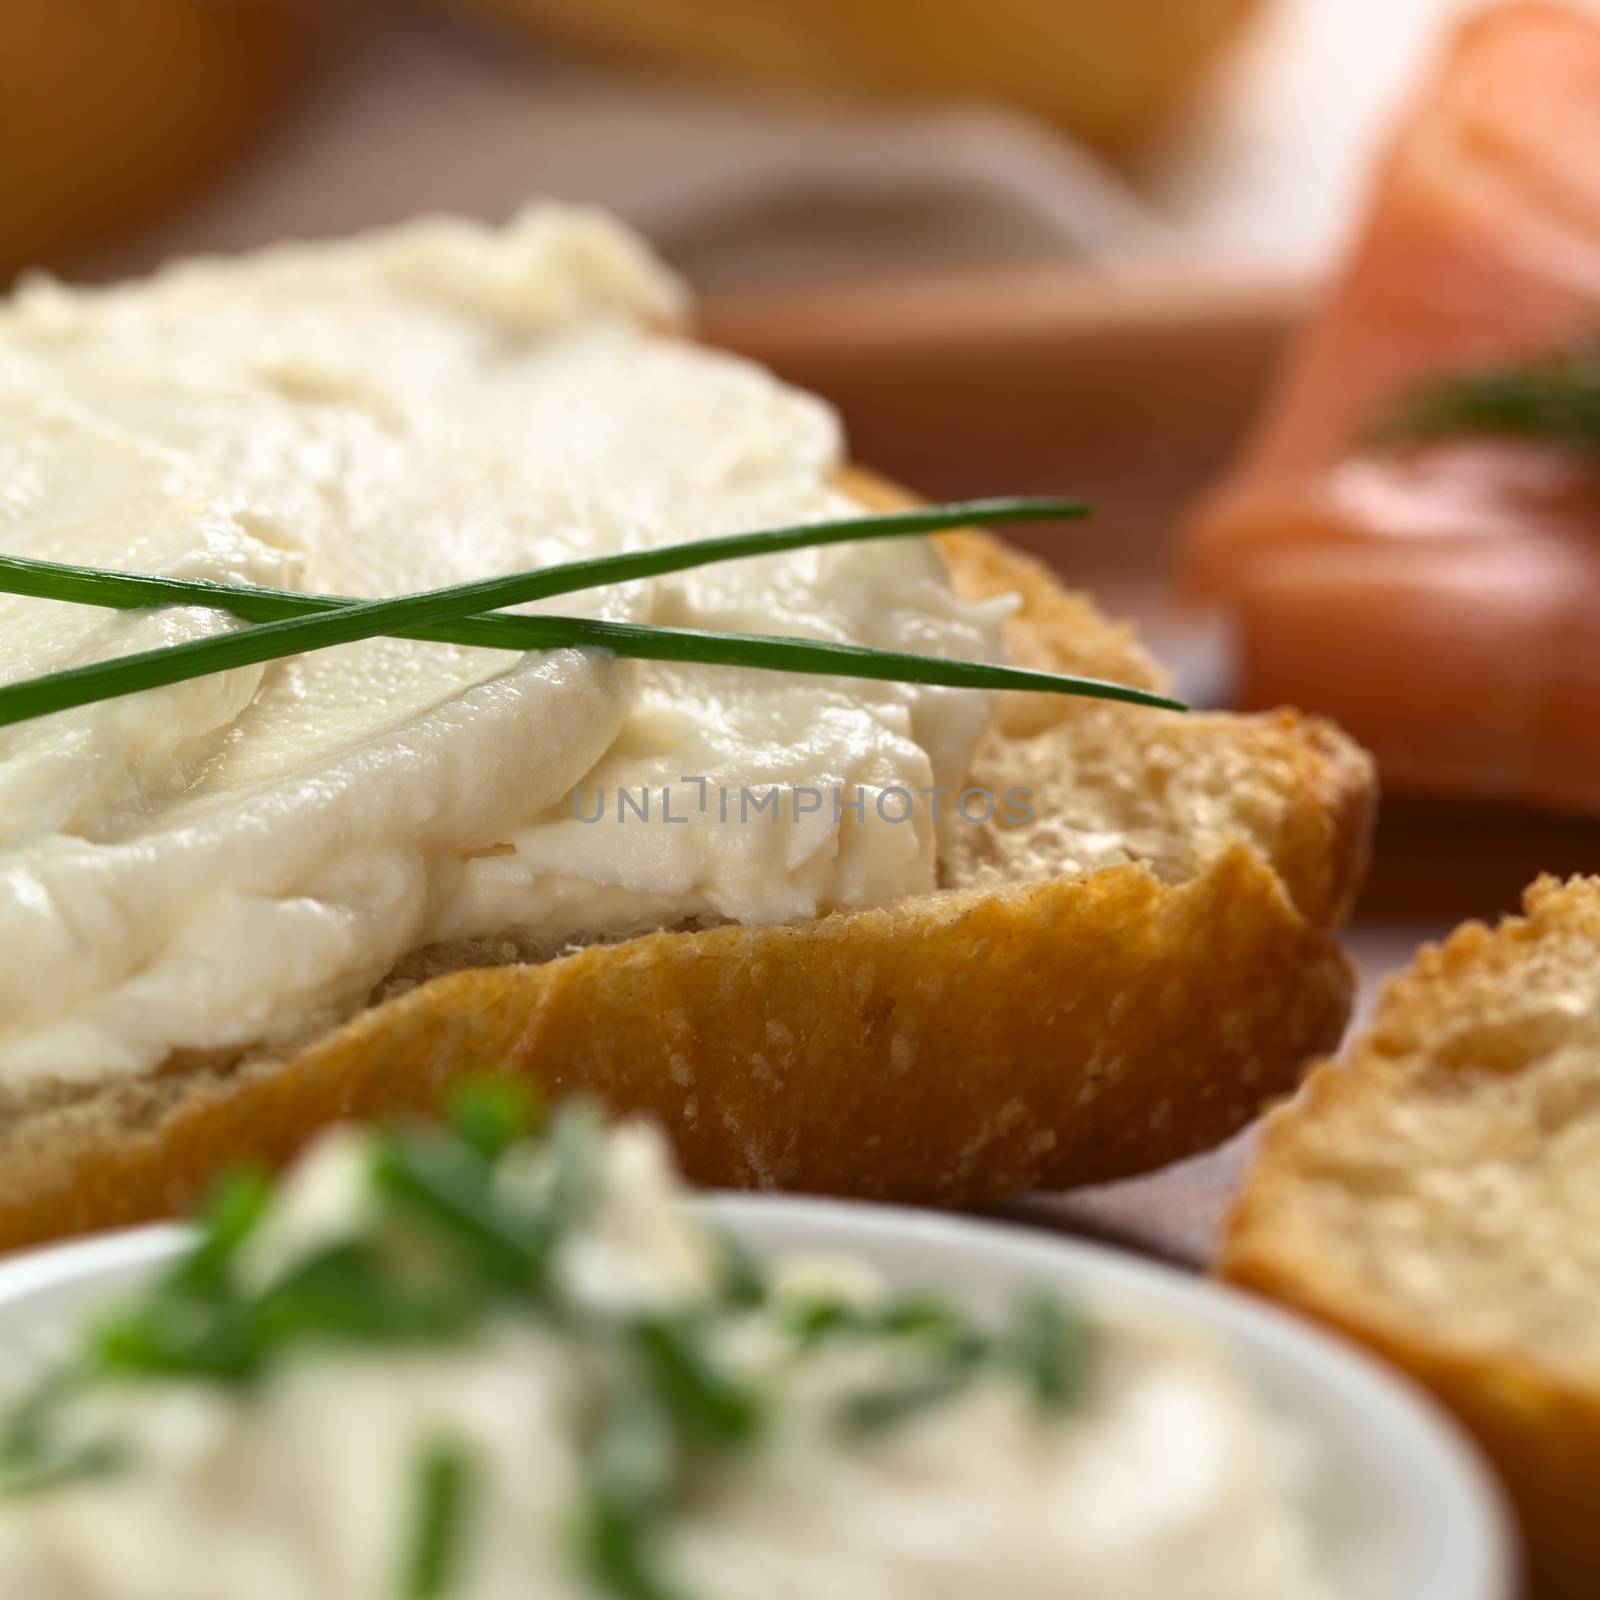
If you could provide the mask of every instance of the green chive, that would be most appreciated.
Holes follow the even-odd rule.
[[[497,577],[388,600],[356,601],[220,585],[191,585],[0,556],[0,590],[95,604],[150,604],[159,583],[164,603],[204,603],[240,614],[241,607],[268,619],[244,630],[80,666],[0,688],[0,726],[213,673],[382,635],[412,636],[492,610],[572,591],[742,557],[851,540],[926,533],[982,520],[994,524],[1082,515],[1081,503],[1047,500],[980,502],[691,542]],[[577,618],[520,616],[476,619],[487,627],[516,630],[514,644],[504,631],[492,643],[517,650],[592,647],[632,657],[975,688],[1067,693],[1180,710],[1180,703],[1148,691],[1090,678],[773,636],[724,634]],[[467,639],[457,630],[451,642],[490,642],[484,634]]]
[[[857,1437],[869,1437],[893,1430],[953,1399],[970,1385],[974,1369],[967,1363],[941,1366],[920,1377],[861,1391],[846,1398],[839,1411],[839,1421],[845,1433]]]
[[[1083,1388],[1087,1327],[1081,1318],[1071,1313],[1058,1297],[1042,1292],[1026,1295],[1019,1306],[1004,1350],[1027,1380],[1040,1406],[1049,1411],[1060,1411],[1071,1405]]]
[[[158,1293],[105,1319],[93,1335],[92,1346],[99,1370],[123,1378],[179,1378],[243,1384],[257,1372],[263,1355],[260,1330],[245,1307]]]
[[[62,1409],[83,1389],[94,1374],[92,1366],[80,1359],[71,1360],[47,1372],[13,1404],[0,1429],[0,1493],[21,1493],[57,1478],[63,1457],[55,1439],[55,1429]]]
[[[583,1102],[572,1102],[563,1107],[553,1121],[547,1142],[548,1178],[541,1205],[529,1230],[528,1248],[540,1275],[547,1277],[554,1254],[579,1221],[591,1195],[595,1173],[594,1164],[604,1128],[598,1111]]]
[[[447,1122],[457,1137],[486,1161],[494,1164],[514,1142],[531,1134],[538,1120],[537,1098],[524,1082],[499,1077],[466,1079],[452,1091]]]
[[[1092,509],[1082,501],[1052,498],[1006,498],[877,513],[684,542],[574,561],[431,592],[437,595],[472,589],[486,592],[480,609],[485,611],[733,560],[835,544],[927,535],[981,523],[989,526],[1087,518]],[[156,606],[195,606],[223,610],[250,622],[269,623],[394,602],[365,602],[338,596],[128,573],[0,554],[0,592],[119,609],[140,609]],[[376,632],[432,641],[520,650],[545,647],[536,635],[525,632],[526,616],[474,616],[463,610],[447,621]]]
[[[579,1521],[579,1553],[594,1582],[619,1600],[683,1600],[655,1569],[650,1550],[655,1519],[665,1510],[679,1473],[681,1452],[672,1419],[661,1400],[647,1384],[635,1384],[611,1405],[590,1451],[588,1496]]]
[[[621,657],[971,689],[1065,694],[1171,710],[1187,709],[1182,701],[1144,689],[1090,677],[783,636],[716,632],[558,616],[516,618],[523,636],[518,649],[595,648]],[[296,619],[105,660],[0,687],[0,726],[12,725],[62,711],[245,666],[396,631],[384,625],[374,625],[364,605],[324,617]],[[441,600],[431,609],[449,614],[451,602]]]
[[[756,1396],[749,1388],[719,1367],[710,1350],[706,1326],[697,1318],[683,1317],[644,1317],[635,1324],[632,1338],[642,1363],[663,1402],[684,1430],[704,1442],[722,1445],[742,1443],[752,1437],[761,1426],[762,1414]]]
[[[534,1288],[540,1267],[539,1257],[498,1212],[490,1182],[490,1170],[477,1154],[455,1141],[411,1139],[391,1141],[379,1151],[372,1174],[379,1193],[420,1222],[473,1266],[477,1278],[514,1293],[525,1293]]]
[[[946,1303],[930,1295],[914,1294],[891,1300],[878,1314],[877,1323],[888,1334],[932,1339],[953,1346],[960,1343],[970,1335],[962,1316]]]
[[[123,1444],[109,1440],[98,1440],[59,1454],[43,1453],[27,1466],[15,1467],[9,1463],[0,1464],[0,1495],[22,1499],[60,1488],[117,1475],[129,1469],[131,1458]]]
[[[654,1516],[668,1500],[678,1472],[680,1452],[672,1421],[661,1401],[647,1385],[633,1386],[610,1408],[592,1449],[591,1462],[595,1491],[613,1511],[635,1520]]]
[[[721,1296],[730,1305],[744,1310],[758,1307],[765,1301],[769,1288],[768,1278],[762,1263],[737,1234],[728,1229],[711,1227],[711,1242],[716,1252],[721,1272]]]
[[[766,1421],[765,1397],[719,1358],[718,1339],[750,1311],[766,1307],[798,1336],[800,1351],[830,1335],[883,1343],[896,1362],[885,1382],[844,1395],[836,1419],[845,1434],[863,1439],[900,1427],[957,1396],[983,1373],[1019,1374],[1049,1411],[1068,1405],[1081,1386],[1086,1328],[1059,1301],[1041,1294],[1023,1299],[1003,1336],[989,1339],[967,1317],[937,1298],[909,1294],[864,1305],[835,1297],[773,1301],[766,1276],[735,1239],[721,1238],[726,1269],[705,1301],[668,1312],[618,1313],[563,1303],[549,1266],[580,1221],[595,1184],[599,1115],[581,1104],[561,1110],[543,1140],[540,1184],[532,1199],[499,1180],[499,1160],[526,1121],[526,1104],[516,1086],[497,1080],[458,1093],[453,1130],[389,1134],[374,1148],[374,1180],[391,1209],[369,1237],[341,1242],[298,1264],[262,1292],[246,1293],[229,1268],[269,1207],[267,1183],[250,1173],[221,1189],[186,1263],[94,1331],[85,1356],[46,1379],[0,1429],[0,1494],[36,1493],[124,1467],[129,1459],[113,1440],[69,1448],[61,1442],[63,1414],[87,1381],[155,1378],[247,1384],[307,1344],[454,1340],[483,1325],[512,1289],[533,1314],[568,1327],[604,1352],[612,1390],[584,1453],[584,1491],[575,1522],[580,1554],[590,1581],[613,1600],[687,1600],[659,1560],[663,1525],[705,1466],[757,1439]],[[472,1463],[459,1442],[435,1442],[418,1458],[401,1582],[403,1600],[441,1600],[459,1585]],[[389,1249],[384,1226],[398,1215],[423,1224],[444,1251],[434,1259]]]
[[[579,1555],[596,1585],[617,1600],[687,1600],[683,1593],[656,1569],[649,1549],[651,1525],[624,1514],[598,1497],[583,1510],[579,1527]]]
[[[976,1338],[960,1315],[945,1303],[927,1295],[909,1295],[878,1304],[827,1297],[799,1300],[782,1307],[785,1322],[804,1345],[838,1334],[861,1336],[883,1335],[927,1341],[942,1346],[945,1354],[971,1355],[970,1345]]]
[[[860,1334],[870,1330],[871,1323],[858,1305],[849,1301],[828,1297],[798,1299],[779,1305],[783,1322],[802,1345],[808,1347],[834,1335],[842,1333]]]
[[[270,1206],[272,1193],[270,1177],[261,1169],[245,1168],[224,1177],[199,1219],[200,1239],[174,1272],[173,1282],[184,1289],[195,1290],[219,1285],[228,1273],[240,1248],[259,1226]]]
[[[435,1343],[459,1338],[469,1331],[483,1307],[483,1298],[469,1286],[453,1285],[440,1289],[412,1286],[386,1270],[381,1258],[371,1246],[353,1243],[337,1245],[301,1265],[295,1272],[271,1288],[246,1310],[264,1358],[278,1356],[294,1344],[324,1343],[367,1344]]]
[[[415,1468],[414,1509],[404,1570],[403,1600],[440,1600],[456,1587],[465,1543],[467,1493],[470,1486],[471,1462],[463,1447],[452,1441],[438,1441],[424,1451]]]

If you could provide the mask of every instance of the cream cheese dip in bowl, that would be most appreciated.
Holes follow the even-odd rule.
[[[194,1229],[145,1229],[60,1248],[0,1265],[0,1592],[32,1600],[262,1600],[314,1593],[328,1600],[739,1600],[959,1600],[1511,1600],[1508,1545],[1499,1506],[1472,1454],[1422,1399],[1340,1343],[1224,1289],[1105,1250],[977,1222],[858,1205],[686,1194],[653,1130],[561,1114],[544,1140],[514,1140],[480,1110],[453,1131],[335,1132],[277,1187],[241,1178]]]

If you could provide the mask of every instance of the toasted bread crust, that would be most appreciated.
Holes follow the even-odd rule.
[[[343,1118],[434,1107],[452,1078],[490,1066],[529,1079],[552,1097],[583,1090],[615,1109],[658,1117],[671,1131],[690,1177],[705,1184],[788,1188],[950,1204],[989,1202],[1032,1186],[1112,1178],[1174,1158],[1226,1136],[1287,1084],[1307,1052],[1335,1040],[1349,1007],[1349,972],[1328,935],[1300,918],[1266,864],[1240,845],[1195,881],[1172,890],[1139,865],[1004,891],[921,898],[805,924],[658,934],[536,965],[471,970],[437,980],[367,1013],[289,1062],[191,1081],[136,1131],[136,1100],[62,1112],[8,1142],[0,1204],[0,1237],[10,1242],[161,1214],[192,1199],[198,1181],[242,1154],[276,1162],[291,1155],[311,1128]]]
[[[1101,1180],[1147,1169],[1218,1142],[1295,1083],[1304,1060],[1336,1042],[1348,1013],[1352,978],[1330,930],[1360,879],[1373,795],[1370,765],[1341,735],[1298,718],[1194,717],[1022,695],[1004,703],[978,761],[999,777],[1022,750],[1048,762],[1114,761],[1120,790],[1167,785],[1186,758],[1213,760],[1220,785],[1249,774],[1259,802],[1206,840],[1195,860],[1011,871],[1011,878],[794,925],[659,933],[533,965],[468,970],[441,977],[375,1007],[290,1059],[170,1075],[18,1120],[0,1134],[0,1246],[170,1214],[231,1160],[286,1160],[314,1129],[340,1118],[435,1107],[452,1077],[492,1070],[527,1078],[552,1096],[582,1090],[616,1110],[661,1118],[695,1181],[957,1204],[993,1201],[1030,1187]],[[1154,684],[1161,675],[1130,637],[1034,563],[980,534],[944,540],[957,587],[967,593],[1021,592],[1025,602],[1007,640],[1015,657]],[[884,491],[857,477],[854,492],[881,501]]]
[[[1593,1512],[1600,1476],[1600,1278],[1592,1259],[1592,1208],[1584,1205],[1600,1092],[1600,880],[1543,880],[1527,892],[1526,914],[1492,929],[1469,923],[1388,986],[1371,1029],[1336,1062],[1318,1067],[1295,1102],[1273,1114],[1228,1226],[1218,1268],[1236,1282],[1291,1303],[1378,1350],[1431,1388],[1483,1444],[1509,1491],[1527,1539],[1534,1600],[1576,1600],[1600,1594],[1600,1525]]]
[[[22,269],[59,264],[64,255],[144,220],[195,187],[251,140],[284,100],[310,48],[316,7],[302,0],[144,0],[132,6],[120,0],[9,0],[0,10],[0,104],[7,109],[0,177],[6,203],[0,215],[0,283]]]

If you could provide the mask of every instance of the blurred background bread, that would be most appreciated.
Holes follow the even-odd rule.
[[[450,4],[533,25],[550,35],[660,64],[795,90],[1004,101],[1049,118],[1095,144],[1114,147],[1138,139],[1177,105],[1260,0],[449,0]]]
[[[57,262],[75,248],[104,238],[178,198],[237,152],[281,97],[300,57],[309,10],[304,0],[5,0],[0,6],[0,283],[24,267]]]

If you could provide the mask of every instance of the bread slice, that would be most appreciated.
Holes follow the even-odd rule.
[[[478,962],[395,993],[288,1059],[176,1064],[160,1077],[14,1117],[0,1129],[0,1246],[170,1213],[226,1163],[246,1156],[278,1163],[330,1120],[435,1105],[453,1077],[490,1070],[526,1077],[552,1096],[578,1090],[663,1121],[695,1181],[953,1204],[993,1201],[1031,1186],[1105,1179],[1146,1169],[1220,1141],[1296,1081],[1303,1061],[1337,1041],[1347,1017],[1352,977],[1332,935],[1363,873],[1374,787],[1368,758],[1332,728],[1294,716],[1179,715],[1105,703],[1021,695],[1003,700],[973,763],[973,783],[1033,789],[1033,824],[951,828],[941,892],[792,925],[667,931],[573,951],[542,963],[482,966],[486,951],[440,952],[431,970]],[[1111,624],[1038,565],[980,533],[942,540],[956,588],[965,595],[1021,594],[1007,639],[1014,660],[1157,686],[1163,677],[1126,628]],[[869,504],[898,497],[858,474],[845,487]]]
[[[1077,136],[1106,147],[1132,148],[1181,106],[1261,6],[1261,0],[804,0],[671,0],[443,0],[453,8],[528,29],[542,49],[555,39],[629,56],[647,64],[800,94],[970,102],[1001,101],[1059,122]]]
[[[0,285],[22,270],[61,263],[65,256],[146,221],[208,179],[263,129],[287,99],[314,46],[317,7],[308,0],[232,0],[222,5],[191,0],[143,0],[138,4],[44,0],[6,0],[0,7],[0,106],[5,107],[5,131],[0,153]]]
[[[1600,1476],[1600,878],[1560,883],[1546,877],[1527,892],[1525,915],[1490,929],[1469,923],[1388,986],[1371,1030],[1339,1062],[1319,1068],[1298,1100],[1272,1117],[1228,1230],[1220,1267],[1231,1278],[1296,1304],[1373,1346],[1428,1384],[1484,1444],[1509,1488],[1527,1534],[1537,1600],[1591,1600],[1600,1593],[1600,1520],[1595,1514]]]

